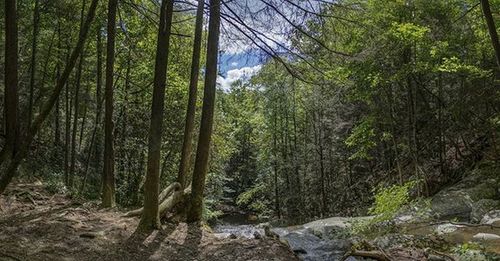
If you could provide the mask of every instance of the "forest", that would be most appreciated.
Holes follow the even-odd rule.
[[[0,177],[0,260],[381,260],[500,260],[500,148],[496,141],[500,132],[500,42],[497,29],[500,25],[500,0],[1,0],[0,5]]]

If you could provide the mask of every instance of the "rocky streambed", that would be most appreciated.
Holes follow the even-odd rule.
[[[288,246],[303,260],[317,261],[330,260],[374,260],[366,258],[345,255],[355,250],[366,249],[382,253],[391,260],[478,260],[500,260],[500,171],[496,168],[483,167],[482,169],[473,171],[464,177],[462,181],[441,191],[427,201],[426,205],[417,205],[402,211],[393,218],[378,224],[379,231],[367,235],[353,232],[353,224],[366,222],[374,217],[334,217],[315,221],[301,225],[290,227],[273,227],[266,230],[267,223],[261,224],[248,224],[243,221],[236,223],[223,223],[215,226],[214,231],[217,237],[250,238],[275,237]]]

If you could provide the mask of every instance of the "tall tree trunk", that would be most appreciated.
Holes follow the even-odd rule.
[[[201,123],[196,157],[193,175],[192,191],[190,209],[187,217],[189,222],[193,222],[201,220],[202,216],[204,190],[207,171],[213,125],[213,120],[215,104],[217,70],[220,24],[220,0],[210,0],[210,10],[209,27],[207,49],[207,58],[203,105]]]
[[[5,84],[4,103],[5,125],[6,142],[2,152],[1,161],[2,163],[10,160],[17,151],[18,150],[19,136],[18,107],[19,100],[18,93],[18,40],[17,17],[17,9],[16,0],[5,0],[5,53]]]
[[[100,27],[98,27],[97,34],[96,50],[97,60],[97,66],[96,79],[97,82],[96,87],[96,112],[93,132],[92,133],[91,141],[89,146],[85,169],[84,170],[84,176],[80,190],[82,192],[84,191],[86,184],[88,175],[88,171],[93,150],[94,144],[96,144],[95,149],[96,158],[100,159],[99,155],[100,155],[98,145],[100,139],[100,135],[98,135],[98,132],[101,119],[102,101],[101,95],[102,87],[102,39]],[[96,164],[97,166],[100,164]]]
[[[40,0],[35,0],[35,4],[33,18],[33,37],[32,41],[31,60],[30,78],[29,89],[29,98],[28,115],[27,126],[29,127],[31,123],[33,112],[34,89],[36,73],[36,66],[37,44],[37,40],[39,32],[39,24],[40,10],[39,5]]]
[[[72,102],[71,101],[70,88],[69,84],[66,84],[65,93],[65,111],[66,115],[65,120],[65,133],[64,166],[64,173],[65,185],[69,187],[70,165],[70,161],[71,137],[70,133],[71,131],[71,125],[72,105],[71,107]]]
[[[183,188],[186,186],[186,179],[192,152],[192,142],[194,126],[194,121],[196,109],[197,90],[200,66],[200,59],[203,24],[204,0],[198,0],[198,4],[196,16],[195,31],[193,49],[189,90],[188,106],[187,109],[184,134],[183,144],[179,169],[177,180]]]
[[[79,144],[78,149],[81,150],[85,128],[87,117],[88,105],[89,99],[88,99],[90,91],[90,85],[87,85],[84,95],[83,112],[80,130],[79,142],[77,143]]]
[[[482,9],[484,16],[488,29],[492,43],[492,44],[495,54],[497,64],[500,69],[500,44],[498,35],[495,23],[491,12],[490,5],[488,0],[480,0]]]
[[[321,110],[319,113],[318,120],[318,130],[319,134],[318,139],[318,145],[320,164],[320,175],[321,197],[322,205],[321,214],[323,218],[327,213],[328,211],[327,205],[328,206],[326,194],[325,184],[325,180],[324,151],[323,145],[324,141],[324,127],[322,123],[322,119],[323,115]]]
[[[76,156],[77,140],[76,142],[77,136],[78,125],[79,107],[79,101],[81,81],[81,76],[83,68],[84,54],[83,50],[79,61],[78,68],[76,74],[76,82],[74,92],[74,100],[73,98],[74,111],[73,124],[71,138],[71,162],[69,174],[69,179],[68,183],[69,187],[74,187],[74,179],[76,168]]]
[[[4,161],[0,166],[1,175],[0,184],[0,194],[2,194],[14,176],[19,165],[22,161],[27,156],[31,143],[50,113],[54,106],[76,63],[76,62],[82,51],[87,37],[90,26],[95,16],[95,13],[99,0],[93,0],[87,14],[84,25],[80,30],[78,41],[72,52],[69,60],[58,82],[49,98],[42,107],[39,115],[34,120],[26,136],[20,144],[18,149],[13,159],[8,162]],[[7,14],[15,14],[12,9],[8,9]],[[6,48],[6,50],[14,50],[16,49]],[[7,2],[16,2],[11,0],[10,0]],[[9,7],[11,6],[7,5],[5,6]]]
[[[55,110],[55,131],[54,144],[55,146],[59,146],[61,141],[60,139],[61,134],[60,123],[61,125],[60,116],[60,97],[58,97],[56,101]],[[56,70],[56,77],[55,81],[56,85],[58,80],[59,82],[60,74],[60,69],[61,65],[60,60],[62,59],[61,52],[62,47],[61,42],[61,28],[60,21],[58,18],[57,36],[58,34],[57,46],[58,54],[57,52],[58,61],[57,59]]]
[[[107,41],[106,69],[105,88],[105,132],[104,165],[102,183],[102,207],[113,207],[115,204],[115,188],[114,165],[114,139],[113,135],[114,130],[113,115],[113,82],[115,42],[116,26],[116,12],[118,1],[116,0],[108,0]]]
[[[74,112],[73,125],[71,139],[71,162],[69,174],[68,184],[71,189],[74,185],[74,179],[76,168],[76,141],[78,126],[79,108],[79,104],[81,81],[81,77],[83,69],[85,46],[84,46],[81,54],[79,60],[78,67],[76,73],[76,80],[74,92]],[[80,24],[80,28],[83,26],[84,18],[83,19],[85,8],[86,0],[82,1],[81,14],[82,19]]]
[[[55,123],[54,130],[54,146],[58,147],[60,144],[60,103],[60,99],[58,98],[56,102],[55,109],[55,114],[54,125]],[[57,69],[56,78],[57,78],[56,81],[60,76],[60,71],[58,67]]]
[[[275,106],[273,109],[273,123],[274,123],[272,132],[273,146],[273,156],[274,178],[274,191],[275,197],[274,201],[275,207],[275,211],[278,218],[279,219],[281,219],[281,213],[279,187],[278,158],[277,137],[276,133],[277,129],[277,110]]]
[[[153,95],[151,110],[151,119],[149,132],[148,153],[146,180],[144,186],[144,209],[138,229],[145,231],[156,229],[160,227],[158,199],[159,189],[161,142],[162,142],[164,103],[165,94],[169,46],[173,13],[173,0],[163,0],[161,5],[159,29],[158,33],[156,54]]]

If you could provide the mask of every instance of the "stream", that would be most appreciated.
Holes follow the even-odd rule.
[[[290,227],[275,227],[270,229],[271,233],[279,235],[280,240],[285,241],[301,260],[312,261],[324,261],[341,260],[346,251],[350,249],[351,245],[350,241],[346,239],[332,239],[322,238],[322,235],[326,235],[332,229],[343,226],[346,221],[342,218],[333,218],[328,220],[317,221],[302,225]],[[265,232],[264,228],[269,224],[260,222],[259,220],[249,219],[250,215],[243,212],[228,213],[220,219],[218,224],[213,227],[215,235],[220,238],[245,238],[250,239],[265,237]],[[348,261],[363,260],[369,259],[357,259],[349,256]]]

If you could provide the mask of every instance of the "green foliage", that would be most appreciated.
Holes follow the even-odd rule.
[[[237,199],[236,203],[240,206],[247,208],[261,215],[268,215],[270,211],[269,202],[265,199],[266,191],[270,188],[264,184],[257,184],[257,185],[240,194]]]
[[[410,191],[416,187],[419,183],[418,181],[410,181],[402,185],[394,185],[386,187],[380,186],[373,191],[375,200],[372,206],[369,210],[370,215],[371,214],[375,216],[373,218],[365,221],[360,221],[354,224],[352,228],[352,233],[357,234],[362,234],[374,236],[375,235],[383,235],[391,232],[396,228],[392,223],[392,219],[404,208],[408,208],[412,202],[410,199]]]
[[[491,71],[485,70],[483,70],[477,67],[472,65],[468,65],[460,61],[460,59],[454,56],[455,57],[447,58],[443,58],[443,63],[438,66],[437,70],[441,72],[454,73],[463,73],[468,75],[471,77],[481,78],[488,77],[491,73]]]
[[[402,185],[393,185],[388,187],[384,187],[380,186],[374,190],[375,194],[375,201],[372,207],[370,208],[369,213],[378,216],[374,219],[377,221],[380,221],[392,219],[402,207],[410,203],[410,191],[418,185],[419,181],[410,181]]]
[[[471,251],[473,252],[479,250],[483,250],[483,247],[477,243],[473,242],[468,242],[463,244],[455,246],[452,251],[460,255],[468,255]]]
[[[311,18],[312,14],[304,14],[303,30],[309,30],[309,36],[296,32],[286,39],[295,54],[286,53],[279,59],[265,60],[258,74],[249,81],[238,81],[228,90],[218,90],[206,191],[205,218],[210,219],[220,214],[212,210],[221,202],[234,203],[259,213],[269,214],[278,207],[282,216],[304,220],[327,215],[365,214],[372,195],[368,188],[376,184],[411,180],[417,174],[407,166],[427,167],[444,159],[444,168],[466,161],[461,158],[449,165],[448,156],[456,146],[461,148],[458,154],[469,155],[479,137],[495,137],[500,128],[500,116],[496,113],[500,98],[493,72],[498,70],[480,8],[471,8],[477,2],[466,0],[390,0],[342,0],[334,5],[321,5],[321,19]],[[159,12],[156,1],[139,1],[133,5],[121,5],[116,43],[115,122],[115,164],[118,203],[122,205],[140,205],[146,164],[148,130],[157,32],[154,15],[143,16]],[[36,65],[29,65],[33,2],[19,1],[20,47],[20,72],[37,69],[35,109],[47,98],[57,77],[56,70],[62,66],[78,32],[81,0],[47,1],[42,13]],[[101,4],[85,47],[80,110],[78,131],[77,158],[76,184],[80,185],[90,155],[86,190],[81,194],[88,198],[99,198],[102,163],[102,124],[98,125],[94,145],[91,140],[99,103],[96,99],[97,35],[103,36],[102,51],[105,55],[105,3]],[[171,42],[161,149],[161,187],[171,183],[176,177],[183,135],[193,37],[176,37]],[[64,167],[64,135],[55,141],[55,112],[37,137],[26,173],[43,177],[52,192],[70,193],[61,183]],[[371,213],[386,221],[400,208],[409,202],[408,193],[413,184],[377,189]],[[190,12],[176,12],[174,19],[176,35],[192,35],[194,23]],[[66,95],[59,96],[59,132],[64,134],[66,119],[72,120],[76,116],[65,109]],[[74,96],[75,72],[68,81],[68,104]],[[27,88],[19,88],[22,105],[27,103]],[[196,119],[199,119],[202,92],[198,91]],[[29,83],[29,73],[20,73],[20,83]],[[451,171],[442,173],[444,180],[456,178]],[[490,1],[496,10],[500,2]],[[4,41],[0,41],[0,49],[4,49]]]
[[[424,26],[417,25],[412,23],[401,23],[393,22],[390,31],[391,33],[394,37],[403,42],[411,44],[413,42],[422,40],[425,36],[427,34],[430,32],[430,29]]]
[[[369,153],[372,148],[376,146],[375,138],[374,119],[371,117],[366,117],[361,120],[359,124],[353,128],[351,135],[345,140],[346,145],[350,148],[355,148],[355,153],[348,158],[352,160],[357,159],[372,159]]]
[[[207,199],[205,199],[204,202],[202,213],[202,219],[207,222],[209,222],[215,220],[219,217],[224,214],[224,213],[218,210],[215,210],[215,207],[218,202],[218,201]]]

